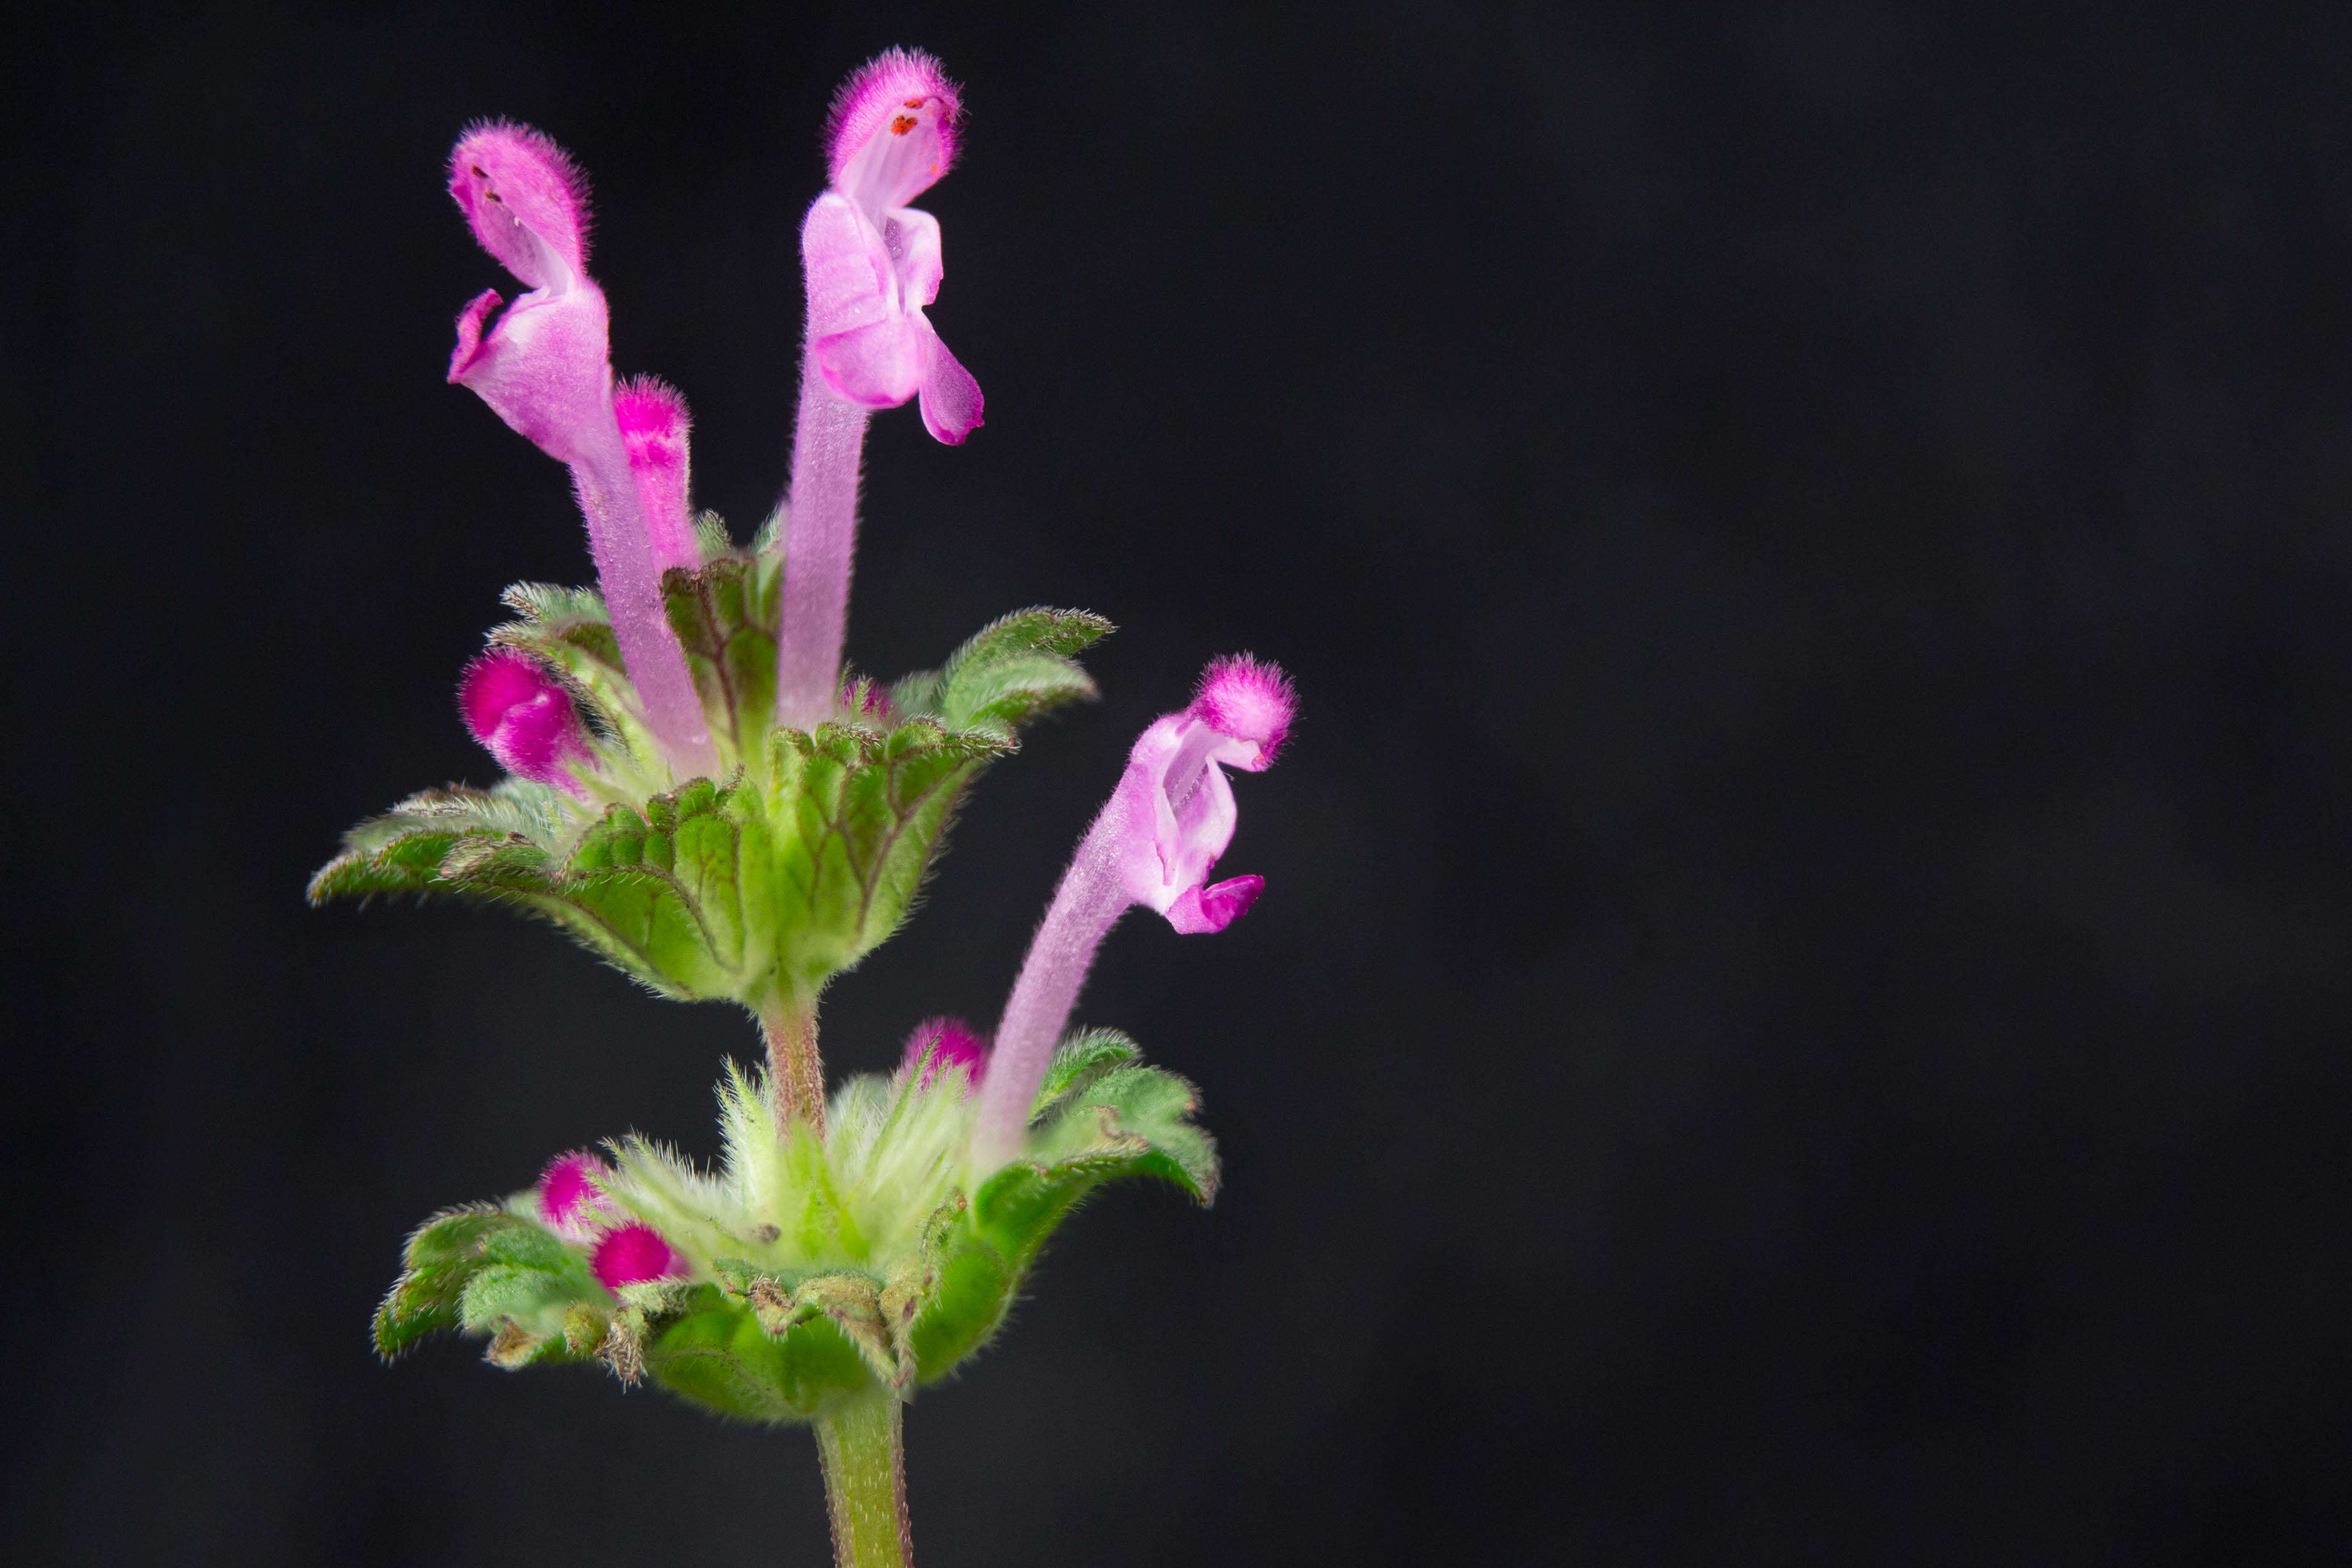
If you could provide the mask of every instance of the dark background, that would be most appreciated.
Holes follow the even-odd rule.
[[[2347,1552],[2352,936],[2352,21],[2338,7],[1956,18],[1843,8],[935,9],[762,4],[678,15],[567,5],[54,7],[11,37],[6,382],[9,1030],[5,1556],[54,1563],[826,1562],[819,1477],[805,1434],[735,1429],[589,1373],[498,1374],[455,1341],[382,1368],[365,1333],[405,1229],[438,1205],[520,1186],[551,1152],[635,1127],[709,1154],[719,1060],[758,1051],[740,1014],[654,1001],[545,929],[459,908],[305,909],[301,884],[346,825],[418,786],[494,776],[455,718],[450,688],[510,580],[589,574],[562,473],[443,377],[456,310],[499,275],[441,192],[442,155],[469,117],[503,112],[545,127],[593,172],[618,368],[671,377],[693,400],[698,497],[749,533],[783,484],[801,308],[795,238],[833,83],[882,45],[929,46],[969,85],[968,160],[933,193],[950,267],[934,320],[989,395],[987,429],[949,451],[906,410],[876,422],[850,654],[885,674],[926,664],[999,611],[1042,600],[1109,613],[1102,704],[1047,727],[977,789],[924,911],[826,1003],[834,1071],[879,1067],[924,1013],[992,1018],[1061,863],[1137,732],[1213,653],[1249,646],[1297,673],[1306,716],[1280,768],[1246,779],[1229,872],[1266,875],[1265,901],[1220,937],[1123,925],[1080,1008],[1201,1082],[1229,1176],[1214,1211],[1122,1189],[1070,1225],[1001,1343],[909,1415],[914,1527],[926,1563],[2308,1562]]]

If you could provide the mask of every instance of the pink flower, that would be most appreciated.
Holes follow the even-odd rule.
[[[1191,934],[1219,930],[1247,910],[1264,886],[1262,879],[1250,875],[1207,886],[1207,876],[1230,842],[1237,822],[1237,807],[1219,763],[1256,758],[1256,743],[1223,735],[1189,713],[1164,716],[1147,730],[1131,750],[1129,768],[1110,808],[1120,816],[1116,851],[1124,890],[1129,902],[1148,905],[1169,919],[1178,932]]]
[[[586,794],[570,767],[593,760],[585,730],[564,685],[534,658],[511,648],[496,648],[472,661],[462,674],[458,695],[461,714],[470,732],[509,772],[523,779],[561,788],[580,798]]]
[[[863,442],[871,410],[919,397],[925,425],[939,441],[956,445],[982,423],[982,397],[975,381],[943,346],[923,311],[935,300],[943,274],[940,225],[929,214],[904,205],[945,173],[956,155],[961,111],[958,90],[929,55],[893,48],[854,73],[836,96],[827,133],[830,188],[813,204],[803,225],[803,256],[807,294],[804,353],[792,463],[777,669],[776,721],[788,727],[812,729],[831,716],[840,684]]]
[[[1186,935],[1220,930],[1249,909],[1265,884],[1254,874],[1209,885],[1206,877],[1231,841],[1238,814],[1223,765],[1261,772],[1274,761],[1296,710],[1295,689],[1278,668],[1244,654],[1214,660],[1203,674],[1194,702],[1183,713],[1166,716],[1148,729],[1131,750],[1128,770],[1105,817],[1117,813],[1118,830],[1113,848],[1129,901],[1151,907]]]
[[[448,380],[473,389],[515,430],[567,465],[591,454],[599,427],[611,417],[606,305],[600,288],[585,275],[587,212],[584,180],[568,156],[552,141],[529,127],[499,122],[477,125],[461,139],[451,153],[449,189],[481,246],[529,289],[493,321],[502,298],[495,289],[483,291],[460,314]]]
[[[623,383],[614,396],[614,413],[624,442],[657,569],[696,569],[702,563],[688,504],[688,435],[690,422],[683,394],[656,379],[646,375]]]
[[[945,173],[954,159],[961,107],[957,90],[929,55],[893,49],[852,75],[836,98],[827,135],[832,189],[816,200],[803,224],[803,248],[807,280],[809,350],[828,388],[866,407],[895,407],[918,395],[928,430],[943,444],[961,444],[982,421],[982,397],[977,383],[942,344],[923,311],[935,300],[944,274],[940,225],[930,214],[905,204]]]
[[[926,1087],[948,1068],[961,1068],[966,1072],[968,1088],[982,1082],[987,1067],[989,1050],[987,1042],[961,1019],[944,1016],[923,1020],[908,1037],[902,1057],[901,1072],[910,1072],[928,1060],[922,1082]]]
[[[1244,654],[1212,662],[1190,707],[1158,719],[1135,744],[1121,781],[1085,836],[1041,924],[996,1033],[989,1076],[983,1085],[976,1151],[984,1163],[1008,1159],[1020,1146],[1034,1095],[1099,944],[1129,906],[1147,904],[1185,935],[1222,930],[1249,908],[1265,886],[1255,874],[1212,883],[1206,880],[1233,837],[1238,814],[1223,766],[1258,772],[1272,763],[1297,712],[1296,692],[1279,669]]]
[[[603,1161],[588,1151],[576,1151],[558,1156],[546,1166],[536,1189],[541,1220],[561,1238],[576,1245],[588,1245],[599,1235],[599,1221],[606,1216],[600,1180],[611,1173]]]
[[[596,1280],[608,1290],[669,1278],[683,1277],[688,1270],[684,1258],[651,1226],[632,1220],[606,1231],[595,1243],[590,1267]]]
[[[1166,916],[1180,934],[1220,931],[1247,911],[1264,887],[1263,878],[1250,874],[1209,885],[1206,876],[1230,842],[1238,816],[1223,764],[1258,772],[1270,766],[1284,741],[1296,709],[1295,688],[1279,668],[1245,653],[1214,660],[1203,674],[1193,704],[1182,714],[1162,717],[1137,741],[1120,791],[1128,819],[1121,859],[1129,896]]]
[[[615,411],[604,296],[585,272],[587,210],[584,182],[565,152],[535,130],[501,121],[477,124],[461,138],[451,153],[449,188],[480,245],[529,289],[500,312],[497,290],[486,290],[461,313],[448,379],[476,391],[508,424],[570,467],[588,526],[591,547],[621,654],[648,726],[674,767],[683,774],[714,772],[716,755],[684,655],[667,624],[658,584],[663,563]],[[684,507],[683,406],[678,404],[676,474],[678,511]]]

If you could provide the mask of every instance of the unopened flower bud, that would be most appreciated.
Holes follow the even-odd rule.
[[[529,655],[510,648],[496,648],[472,661],[462,675],[458,693],[460,711],[470,732],[512,775],[585,796],[570,765],[591,763],[593,754],[568,689],[544,666]]]
[[[640,1221],[630,1221],[604,1232],[596,1242],[591,1259],[591,1270],[599,1283],[608,1290],[682,1276],[687,1272],[685,1260],[659,1232]]]
[[[593,1240],[606,1212],[600,1181],[611,1172],[603,1161],[588,1151],[573,1151],[552,1159],[541,1175],[536,1191],[540,1218],[554,1233],[577,1245]]]
[[[926,1019],[910,1032],[902,1054],[901,1072],[910,1072],[921,1066],[926,1087],[944,1071],[953,1067],[964,1071],[969,1087],[980,1084],[985,1073],[989,1051],[987,1041],[961,1019],[943,1016]]]
[[[690,422],[683,394],[655,377],[642,376],[623,383],[614,392],[614,410],[636,487],[656,569],[695,568],[700,565],[700,549],[694,532],[688,503],[688,438]]]

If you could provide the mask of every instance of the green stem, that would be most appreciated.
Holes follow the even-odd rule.
[[[778,1129],[788,1129],[795,1119],[806,1121],[820,1139],[825,1135],[826,1123],[823,1069],[819,1051],[814,1001],[780,995],[761,1007],[759,1016],[768,1050],[771,1085]]]
[[[901,1402],[884,1390],[875,1389],[851,1397],[817,1420],[814,1427],[826,1490],[837,1568],[911,1568],[911,1548],[905,1491]]]

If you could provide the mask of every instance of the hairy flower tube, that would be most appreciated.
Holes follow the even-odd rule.
[[[975,1157],[981,1165],[1013,1156],[1024,1135],[1029,1104],[1100,944],[1126,909],[1141,904],[1162,915],[1180,934],[1219,931],[1249,909],[1265,884],[1254,874],[1210,884],[1206,879],[1234,833],[1238,815],[1223,765],[1257,772],[1272,765],[1297,712],[1295,690],[1277,667],[1245,654],[1212,662],[1189,708],[1160,718],[1137,740],[1121,780],[1081,841],[1034,940],[996,1033],[976,1136]]]
[[[947,350],[925,315],[944,277],[940,225],[930,214],[905,205],[949,171],[958,152],[961,94],[931,56],[893,49],[855,73],[837,94],[826,132],[830,188],[814,202],[803,224],[802,245],[807,291],[806,337],[790,494],[784,617],[777,678],[778,718],[783,725],[811,725],[829,709],[839,675],[856,526],[859,466],[868,412],[919,398],[926,428],[943,444],[959,444],[982,423],[982,396],[976,382]]]
[[[551,141],[503,121],[470,128],[451,157],[450,187],[484,246],[530,289],[505,309],[488,293],[463,315],[451,375],[573,472],[602,591],[524,583],[505,593],[513,615],[459,679],[460,716],[508,775],[494,787],[425,790],[354,830],[310,883],[313,901],[399,893],[450,894],[535,912],[665,997],[736,1002],[756,1016],[768,1050],[764,1070],[730,1067],[719,1092],[722,1160],[709,1170],[639,1136],[559,1155],[509,1198],[445,1209],[412,1235],[373,1329],[387,1360],[440,1330],[482,1335],[497,1366],[592,1362],[734,1419],[814,1427],[840,1565],[901,1568],[908,1562],[902,1408],[998,1334],[1043,1246],[1070,1208],[1108,1181],[1149,1176],[1210,1202],[1219,1168],[1192,1088],[1114,1030],[1068,1031],[1069,1014],[1095,952],[1127,907],[1146,904],[1184,934],[1221,930],[1253,904],[1260,877],[1212,878],[1237,825],[1228,769],[1264,770],[1285,743],[1297,704],[1286,676],[1246,654],[1212,662],[1189,706],[1147,728],[1058,887],[992,1039],[955,1017],[929,1016],[868,1071],[829,1085],[817,1048],[819,996],[904,921],[971,782],[1040,716],[1095,693],[1075,657],[1112,628],[1090,612],[1034,607],[1001,617],[951,649],[939,665],[886,683],[845,676],[842,657],[861,443],[869,410],[919,399],[927,428],[952,445],[981,423],[981,393],[924,316],[941,279],[938,223],[906,204],[946,171],[959,149],[961,98],[929,56],[893,49],[854,74],[833,105],[827,183],[803,226],[808,333],[788,507],[746,548],[691,505],[687,401],[660,381],[613,382],[604,298],[585,271],[583,181]]]

